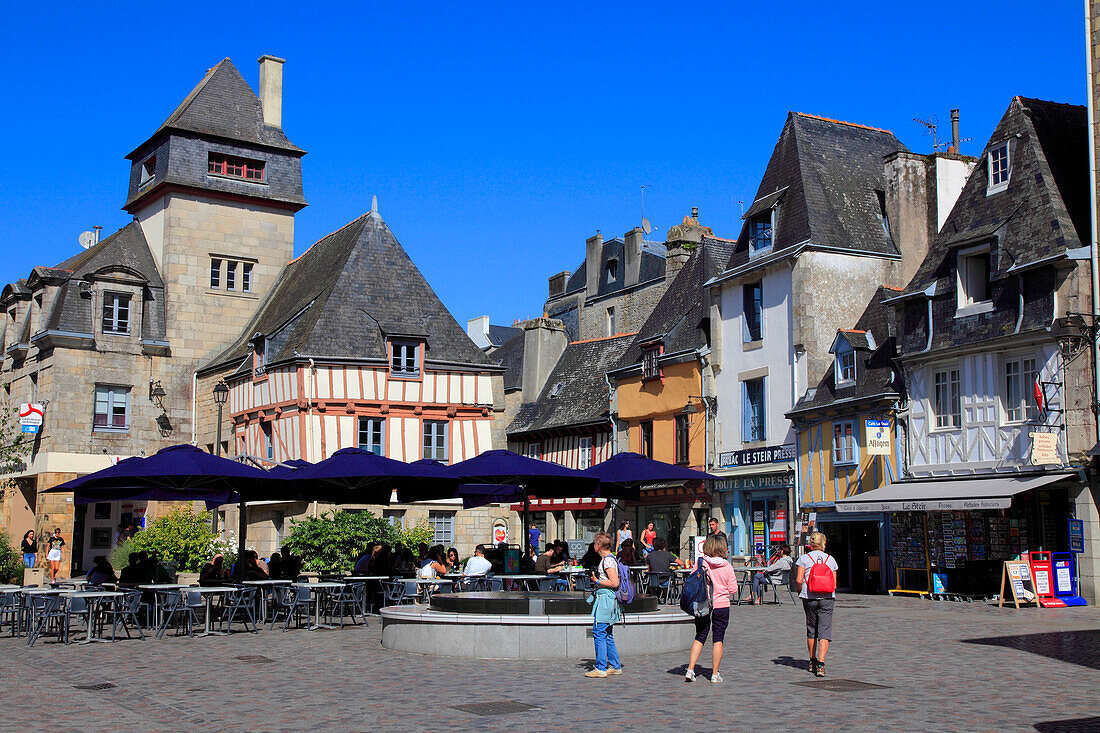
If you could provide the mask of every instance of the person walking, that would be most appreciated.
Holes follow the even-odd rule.
[[[34,568],[38,550],[35,530],[31,529],[26,532],[21,543],[21,551],[23,555],[23,563],[26,568]]]
[[[60,570],[65,542],[61,535],[62,530],[55,527],[54,534],[47,539],[47,549],[48,547],[47,560],[49,562],[50,578],[51,582],[55,581]]]
[[[644,557],[654,550],[654,542],[656,538],[655,523],[651,521],[646,524],[641,536],[642,548],[642,556]]]
[[[601,532],[595,536],[593,544],[600,557],[599,565],[591,576],[597,588],[589,599],[593,606],[592,613],[594,619],[593,634],[596,662],[595,668],[585,673],[586,678],[604,678],[610,675],[622,675],[621,665],[613,634],[613,625],[622,620],[622,614],[615,592],[619,587],[618,563],[612,553],[612,539],[609,534]]]
[[[630,521],[622,521],[619,526],[614,547],[614,552],[618,552],[623,542],[627,539],[632,539],[632,533],[630,529]]]
[[[703,555],[697,562],[706,565],[712,592],[712,609],[710,614],[695,620],[696,636],[691,648],[685,678],[685,682],[692,682],[697,678],[694,669],[710,631],[712,638],[712,666],[711,683],[720,684],[723,680],[719,671],[724,649],[724,636],[729,620],[731,595],[737,592],[737,584],[735,572],[727,558],[728,546],[725,536],[713,535],[704,540]]]
[[[825,677],[825,657],[831,641],[831,627],[835,597],[836,581],[838,566],[834,558],[825,552],[826,538],[823,533],[816,531],[808,535],[807,542],[812,551],[799,557],[796,563],[797,573],[795,583],[800,589],[799,596],[802,600],[806,619],[810,671],[817,677]],[[811,575],[816,576],[829,571],[832,577],[831,590],[826,591],[814,590],[809,589]],[[827,570],[813,570],[818,565],[823,565]]]

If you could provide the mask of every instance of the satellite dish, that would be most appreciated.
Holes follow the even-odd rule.
[[[652,231],[652,226],[649,220],[643,217],[642,222],[642,228],[645,234],[649,235]]]
[[[79,242],[83,249],[87,249],[94,245],[96,237],[94,231],[84,231],[79,236]]]

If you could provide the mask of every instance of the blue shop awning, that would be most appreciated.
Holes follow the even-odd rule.
[[[1074,477],[1076,473],[1040,474],[1039,475],[971,478],[948,478],[897,483],[840,500],[835,503],[836,511],[844,513],[867,512],[934,511],[982,510],[1008,508],[1014,495]]]

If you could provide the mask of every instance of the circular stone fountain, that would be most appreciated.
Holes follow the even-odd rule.
[[[394,650],[444,656],[497,659],[558,659],[591,657],[593,653],[591,606],[586,602],[586,594],[578,592],[518,592],[497,591],[434,595],[430,606],[390,606],[382,609],[382,646]],[[621,656],[683,652],[689,648],[695,635],[694,618],[676,609],[659,609],[655,596],[639,595],[624,610],[624,621],[615,627],[616,646]]]

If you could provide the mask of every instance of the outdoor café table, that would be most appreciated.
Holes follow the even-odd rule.
[[[197,636],[203,637],[213,635],[224,636],[228,633],[219,631],[210,629],[210,621],[212,614],[212,604],[214,595],[223,595],[237,590],[237,588],[226,586],[186,586],[186,592],[197,592],[204,596],[206,605],[206,612],[204,620],[204,631]],[[162,589],[166,586],[160,586]]]
[[[108,601],[114,603],[126,594],[116,591],[70,591],[59,594],[66,598],[78,598],[87,600],[89,609],[87,636],[77,644],[82,645],[97,642],[112,642],[114,639],[107,639],[102,636],[102,620],[97,620],[98,612],[104,603]],[[98,626],[99,634],[95,633]]]
[[[431,590],[431,586],[451,586],[453,581],[442,578],[412,578],[410,579],[403,579],[407,589],[409,584],[416,584],[419,594],[419,589],[423,588],[427,599],[430,599]]]
[[[739,584],[736,600],[736,605],[742,604],[742,598],[745,588],[748,587],[751,595],[751,586],[753,575],[757,572],[763,572],[767,568],[763,566],[745,566],[741,567],[734,567],[735,571],[739,573],[743,576]]]
[[[289,580],[278,580],[267,579],[263,580],[247,580],[243,581],[243,585],[257,586],[261,588],[261,593],[267,594],[273,592],[270,590],[273,586],[280,585],[289,585],[293,582]],[[261,620],[261,625],[266,625],[266,614],[267,606],[265,597],[261,596],[260,600]]]
[[[556,575],[563,576],[567,576],[569,590],[575,590],[576,584],[576,578],[581,575],[585,574],[585,569],[580,567],[568,567],[556,572]]]
[[[158,626],[161,619],[161,607],[160,605],[161,597],[155,592],[159,590],[181,590],[191,586],[179,584],[141,584],[136,586],[136,588],[143,591],[152,591],[154,599],[154,610],[156,622]]]
[[[360,582],[364,583],[374,581],[380,582],[385,580],[389,580],[392,576],[357,576],[353,575],[344,577],[344,581]],[[363,593],[363,601],[361,609],[361,613],[365,616],[367,612],[368,602],[368,598],[367,593]]]
[[[525,590],[530,590],[530,583],[536,583],[540,579],[546,577],[545,575],[527,574],[509,574],[497,576],[505,580],[509,580],[513,582],[513,584],[518,581],[522,583]]]
[[[291,583],[292,587],[301,588],[309,588],[315,597],[315,622],[307,630],[334,629],[332,625],[321,624],[321,609],[323,596],[331,592],[332,590],[342,588],[345,584],[336,582],[317,582],[313,583],[304,582],[300,583]]]

